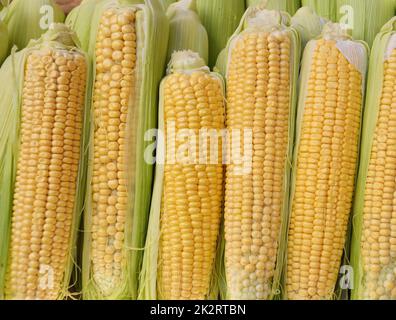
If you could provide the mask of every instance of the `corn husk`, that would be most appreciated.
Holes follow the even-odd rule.
[[[11,224],[13,201],[13,195],[15,187],[17,161],[19,157],[19,149],[21,141],[21,118],[22,94],[25,70],[25,63],[27,58],[32,51],[49,48],[55,48],[86,55],[76,47],[77,41],[76,35],[63,25],[55,24],[51,30],[47,31],[39,40],[31,41],[27,47],[21,51],[16,53],[14,49],[0,70],[0,77],[7,79],[0,88],[0,122],[0,204],[0,299],[4,298],[5,275],[7,270],[8,251],[11,232]],[[79,171],[77,181],[76,199],[71,228],[71,232],[67,263],[58,298],[73,297],[70,291],[70,279],[76,272],[75,260],[77,251],[77,234],[84,201],[85,173],[84,165],[86,160],[86,155],[83,151],[86,140],[82,139]]]
[[[0,67],[7,56],[8,52],[8,42],[9,40],[8,35],[8,31],[6,26],[0,19]]]
[[[336,22],[337,20],[337,0],[302,0],[302,6],[307,6],[313,9],[318,15],[331,21]]]
[[[294,15],[296,12],[301,6],[301,0],[267,0],[267,2],[266,9],[275,10],[279,10],[288,12],[290,15]],[[246,7],[253,6],[258,4],[263,3],[263,0],[246,0]]]
[[[347,23],[348,30],[355,39],[366,41],[370,47],[371,46],[377,33],[381,30],[382,26],[394,16],[394,12],[395,0],[337,0],[338,22]],[[351,14],[350,18],[348,20],[348,14]]]
[[[160,0],[160,1],[162,4],[164,8],[164,10],[167,10],[170,5],[178,1],[179,0]]]
[[[87,52],[92,44],[90,43],[91,37],[91,24],[86,22],[92,20],[96,7],[105,0],[83,0],[80,5],[74,8],[68,15],[66,19],[65,24],[69,26],[77,35],[81,43],[82,49]]]
[[[391,52],[396,49],[396,18],[392,18],[382,29],[375,39],[370,59],[370,63],[367,86],[368,87],[362,133],[360,163],[353,212],[353,228],[351,258],[351,263],[354,273],[354,278],[351,298],[355,300],[365,299],[370,292],[366,285],[367,273],[365,273],[364,263],[361,248],[363,221],[363,212],[365,200],[365,194],[371,153],[380,109],[382,92],[384,80],[384,63],[388,58]],[[383,143],[390,143],[385,134]],[[383,266],[380,272],[386,272],[387,267]],[[391,271],[393,266],[389,265]]]
[[[302,49],[304,49],[308,41],[314,39],[320,35],[322,31],[324,26],[328,21],[315,13],[315,11],[308,7],[301,7],[291,19],[291,26],[299,32],[302,43]]]
[[[161,204],[163,195],[164,181],[164,167],[168,163],[164,163],[157,161],[154,187],[150,215],[150,219],[142,271],[141,275],[139,299],[146,300],[162,299],[160,289],[157,282],[159,275],[157,274],[158,266],[161,263],[159,255],[160,238],[161,230]],[[221,75],[210,71],[203,60],[198,53],[190,51],[177,51],[173,53],[170,63],[168,66],[168,74],[179,73],[184,73],[189,74],[195,71],[201,71],[209,74],[214,78],[218,80],[224,91],[224,84]],[[158,128],[160,132],[165,133],[164,106],[164,86],[165,78],[161,83],[160,91],[159,112],[159,124]],[[164,139],[160,139],[157,148],[157,159],[167,159],[166,152],[166,144],[167,138],[165,135]],[[212,279],[209,290],[206,295],[206,299],[216,299],[218,291],[216,287],[217,283]],[[188,128],[179,128],[183,130]]]
[[[302,60],[299,84],[299,93],[296,122],[296,132],[293,155],[293,166],[291,179],[290,200],[290,208],[292,208],[296,187],[296,176],[300,143],[302,135],[302,126],[304,118],[304,109],[306,104],[308,84],[310,77],[312,65],[312,57],[318,40],[323,38],[329,40],[335,40],[338,48],[345,57],[362,75],[362,84],[363,102],[364,100],[364,94],[366,86],[365,81],[368,62],[369,49],[366,43],[362,41],[354,41],[339,24],[333,23],[327,23],[324,27],[322,33],[317,39],[309,41],[305,48]],[[339,252],[341,262],[348,264],[349,250],[349,238],[348,233],[346,231],[344,249]],[[323,299],[341,299],[345,296],[345,292],[339,288],[337,283],[334,283],[333,291],[328,293],[328,297],[323,297]],[[284,275],[283,287],[286,287],[286,281],[288,277],[287,270],[285,270]],[[286,291],[282,298],[288,299]],[[350,230],[350,223],[347,222],[347,229]],[[361,113],[363,114],[363,103],[362,101]],[[345,226],[337,225],[337,229]],[[325,107],[319,104],[318,107]],[[358,144],[360,137],[356,141]]]
[[[5,13],[3,21],[6,23],[9,33],[9,41],[10,49],[14,44],[20,50],[27,46],[27,45],[31,39],[38,39],[41,35],[47,31],[52,23],[60,23],[64,22],[65,17],[63,12],[53,0],[13,0],[9,6],[4,9]]]
[[[217,58],[222,49],[225,47],[229,38],[233,33],[237,27],[240,20],[245,10],[245,4],[244,0],[197,0],[197,8],[199,16],[208,33],[209,39],[209,67],[213,67],[216,63]]]
[[[206,64],[208,63],[208,35],[196,12],[196,0],[182,0],[175,3],[170,6],[167,11],[167,15],[170,23],[170,33],[168,47],[167,61],[169,61],[174,51],[190,50],[199,54],[204,59]]]
[[[274,266],[274,270],[273,277],[267,285],[272,289],[268,299],[278,299],[282,291],[281,282],[282,276],[282,272],[285,262],[289,209],[289,192],[291,168],[291,163],[293,147],[296,109],[297,103],[297,83],[299,70],[300,54],[300,40],[298,32],[290,26],[290,16],[285,12],[268,10],[253,6],[248,9],[241,20],[240,24],[233,35],[228,42],[226,49],[220,55],[216,67],[223,75],[227,80],[228,66],[234,44],[241,35],[256,30],[270,32],[277,32],[281,31],[285,32],[289,35],[291,42],[291,48],[290,57],[291,61],[290,76],[291,81],[290,86],[289,119],[289,131],[288,148],[286,157],[283,187],[283,202],[281,212],[281,224],[278,236],[278,248],[276,262]],[[230,285],[230,281],[235,280],[228,278],[229,274],[224,268],[224,261],[218,261],[216,270],[219,276],[218,285],[220,292],[220,296],[229,299],[234,299],[239,293],[233,291]],[[220,247],[227,245],[223,237]],[[219,252],[218,255],[224,255],[224,252]],[[233,273],[233,277],[238,276]]]
[[[125,229],[124,252],[126,259],[126,265],[117,283],[111,284],[111,288],[103,288],[95,279],[92,268],[91,247],[91,234],[93,202],[92,197],[92,163],[89,163],[84,224],[84,236],[82,274],[82,291],[84,299],[135,299],[137,295],[141,265],[148,221],[154,170],[153,165],[145,160],[145,152],[154,141],[145,138],[146,133],[157,126],[158,89],[160,81],[164,72],[168,38],[169,24],[161,3],[157,0],[145,0],[144,4],[133,1],[103,0],[98,2],[90,16],[90,31],[88,35],[84,22],[88,21],[84,13],[91,4],[86,1],[72,13],[72,17],[68,22],[81,37],[82,47],[87,48],[94,67],[96,63],[95,54],[95,45],[99,23],[102,13],[108,8],[134,7],[138,10],[136,14],[137,49],[137,69],[136,73],[137,86],[135,90],[136,99],[131,99],[129,107],[130,119],[127,130],[130,134],[131,144],[134,148],[130,152],[128,167],[130,171],[128,185],[128,211]],[[93,158],[93,127],[95,123],[92,105],[88,105],[91,111],[89,134],[91,138],[88,152]],[[95,83],[96,74],[94,69],[91,83]],[[81,26],[82,30],[77,30]]]

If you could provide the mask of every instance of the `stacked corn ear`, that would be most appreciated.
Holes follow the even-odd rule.
[[[89,47],[88,51],[93,63],[93,72],[90,141],[89,152],[91,161],[88,169],[87,194],[85,210],[82,278],[83,286],[82,291],[85,299],[121,299],[136,298],[143,250],[148,221],[153,175],[153,164],[145,159],[146,148],[150,146],[151,140],[146,138],[146,133],[157,126],[157,101],[159,84],[164,71],[169,27],[162,5],[158,0],[148,0],[143,4],[130,4],[115,0],[99,1],[91,18],[91,32],[89,37],[79,39],[84,47]],[[80,19],[86,20],[83,14],[79,14],[77,9],[73,15],[73,21],[67,21],[72,25],[77,26],[82,25]]]
[[[291,194],[291,215],[288,239],[286,281],[286,299],[330,299],[335,298],[334,292],[345,244],[349,218],[352,202],[357,165],[361,119],[367,62],[368,48],[365,43],[351,40],[340,25],[329,23],[325,27],[320,38],[309,42],[305,50],[303,59],[297,119]]]
[[[320,17],[314,10],[309,7],[302,7],[294,15],[291,20],[291,26],[299,32],[302,44],[302,49],[304,49],[308,41],[312,40],[319,36],[322,32],[324,25],[329,21],[324,18]]]
[[[9,42],[8,35],[8,31],[6,26],[0,19],[0,67],[7,56],[8,52],[8,40]]]
[[[301,0],[302,4],[302,6],[307,6],[313,9],[318,15],[331,21],[336,22],[338,17],[337,10],[337,1],[339,0]]]
[[[301,0],[246,0],[246,7],[254,6],[262,3],[266,2],[266,9],[275,10],[279,10],[288,12],[290,15],[294,15],[296,12],[301,6]]]
[[[245,0],[197,0],[197,10],[202,22],[208,33],[209,39],[209,67],[213,67],[216,63],[219,53],[226,47],[228,39],[234,32],[238,26],[239,22],[245,11]]]
[[[222,160],[224,119],[224,86],[221,76],[215,73],[211,73],[203,60],[197,53],[190,51],[174,52],[169,66],[168,75],[162,82],[160,92],[159,134],[163,134],[157,153],[157,161],[156,176],[141,284],[141,299],[200,300],[207,299],[211,296],[212,275],[215,264],[216,249],[222,213],[223,191],[223,164]],[[188,133],[188,144],[180,137]],[[187,147],[187,154],[182,150]]]
[[[338,20],[342,23],[346,23],[349,30],[355,39],[363,40],[367,42],[369,46],[371,46],[375,37],[385,23],[394,16],[394,12],[395,0],[337,0],[337,6]]]
[[[0,70],[1,76],[7,79],[0,88],[0,109],[2,116],[0,122],[0,227],[2,239],[0,246],[0,299],[60,299],[69,296],[69,284],[74,265],[77,232],[83,205],[85,155],[82,151],[84,144],[82,132],[88,64],[86,56],[75,47],[75,36],[64,25],[54,25],[54,29],[49,31],[37,41],[31,42],[27,48],[17,53],[13,52]]]
[[[207,65],[208,63],[208,50],[209,52],[208,43],[208,35],[205,28],[201,23],[200,19],[196,12],[196,0],[182,0],[175,3],[170,6],[167,11],[167,15],[170,23],[170,27],[168,47],[167,61],[169,61],[174,51],[190,50],[199,54],[204,60]]]
[[[52,23],[60,23],[64,22],[65,17],[63,12],[60,7],[56,4],[54,0],[13,0],[5,9],[3,20],[8,27],[9,35],[9,49],[15,44],[19,50],[25,48],[31,39],[37,39],[48,30]]]
[[[395,227],[396,217],[394,202],[396,187],[395,179],[396,173],[396,164],[394,160],[396,156],[396,133],[392,126],[396,123],[396,18],[392,18],[390,22],[385,25],[374,41],[370,62],[366,108],[363,124],[362,141],[359,173],[353,213],[352,262],[353,269],[355,276],[351,299],[396,299],[396,231]]]
[[[217,61],[226,67],[227,103],[226,123],[229,140],[226,173],[225,217],[224,229],[225,233],[225,268],[228,299],[270,299],[279,295],[281,273],[285,251],[288,214],[288,194],[292,151],[294,136],[294,122],[296,102],[296,89],[299,66],[300,40],[297,31],[290,27],[290,16],[286,13],[278,11],[264,10],[257,7],[250,7],[243,17],[240,25],[231,39],[224,56],[227,62]]]

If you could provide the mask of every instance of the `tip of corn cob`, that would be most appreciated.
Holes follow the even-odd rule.
[[[170,61],[168,66],[167,73],[169,74],[173,72],[191,70],[201,70],[210,71],[205,62],[200,56],[199,54],[193,51],[189,50],[184,50],[180,51],[177,51],[173,53]]]

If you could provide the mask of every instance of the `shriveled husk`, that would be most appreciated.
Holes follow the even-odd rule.
[[[22,97],[26,61],[30,54],[39,50],[47,50],[48,48],[73,52],[86,58],[88,70],[88,57],[76,47],[78,43],[77,37],[65,26],[61,24],[53,24],[55,25],[37,40],[32,40],[26,48],[16,53],[15,47],[0,70],[0,77],[7,79],[0,87],[0,123],[0,232],[0,299],[4,299],[6,275],[8,264],[11,229],[11,224],[17,165],[21,142],[21,119]],[[76,264],[78,229],[83,209],[85,181],[85,167],[87,155],[84,151],[87,146],[87,135],[81,139],[80,160],[76,188],[76,193],[67,255],[67,259],[58,299],[70,298],[74,295],[70,292],[71,286],[71,277],[76,275],[78,271]],[[84,120],[88,115],[85,109],[83,113]]]
[[[283,32],[287,34],[290,39],[290,61],[291,66],[290,71],[290,91],[288,127],[288,141],[282,192],[281,220],[277,244],[276,261],[274,267],[273,276],[266,285],[270,288],[270,293],[267,299],[279,299],[283,289],[281,286],[282,274],[285,262],[289,213],[289,193],[291,169],[291,163],[293,148],[295,125],[295,121],[297,102],[297,86],[300,62],[300,38],[298,32],[291,26],[290,15],[286,12],[263,9],[263,6],[255,6],[249,7],[242,18],[238,27],[233,35],[228,42],[226,49],[220,54],[215,68],[225,77],[227,86],[228,70],[233,47],[240,37],[251,32]],[[239,293],[234,291],[230,287],[230,274],[225,265],[227,258],[225,251],[226,242],[223,233],[219,247],[216,274],[218,275],[217,284],[220,296],[227,299],[236,299]],[[231,275],[238,278],[238,273]]]
[[[353,269],[353,284],[351,298],[355,300],[367,299],[370,294],[370,290],[367,286],[367,282],[372,272],[366,269],[365,258],[362,251],[363,241],[370,241],[372,240],[362,238],[363,231],[364,211],[366,191],[366,187],[369,182],[368,177],[369,169],[375,136],[382,102],[381,101],[385,79],[384,78],[384,64],[389,58],[391,54],[396,48],[396,18],[392,18],[381,30],[374,41],[370,58],[370,63],[367,84],[367,93],[362,132],[360,162],[354,202],[352,221],[353,230],[351,252],[351,265]],[[387,270],[392,272],[392,268],[394,268],[394,260],[387,265],[377,266],[381,267],[380,272],[386,274]],[[385,133],[381,138],[384,144],[391,143]],[[389,240],[384,237],[384,243]],[[388,300],[392,297],[384,297]],[[384,275],[383,282],[386,279]],[[384,161],[384,165],[388,164]]]
[[[245,10],[245,0],[197,0],[197,8],[198,14],[203,24],[207,31],[209,38],[209,67],[213,67],[216,63],[217,58],[220,52],[226,45],[229,38],[233,33],[237,27],[242,16]]]
[[[170,31],[168,47],[167,61],[170,61],[171,56],[175,51],[190,50],[198,53],[205,61],[207,65],[208,61],[208,35],[206,30],[202,24],[199,17],[196,12],[196,0],[182,0],[169,6],[167,14],[170,24]]]
[[[164,73],[169,29],[169,24],[162,5],[159,0],[136,1],[100,0],[93,8],[93,12],[89,12],[93,3],[88,0],[74,10],[67,22],[80,36],[82,47],[88,49],[88,54],[94,66],[96,65],[95,46],[100,19],[105,10],[109,8],[136,8],[137,57],[135,99],[130,99],[128,110],[130,114],[130,119],[127,125],[131,147],[127,161],[128,181],[128,204],[123,251],[125,255],[126,264],[118,281],[109,288],[104,289],[95,281],[92,266],[91,236],[93,205],[92,192],[93,164],[89,162],[87,185],[84,224],[84,236],[82,274],[82,291],[84,299],[136,299],[138,290],[140,273],[151,199],[152,184],[154,173],[152,163],[146,161],[145,156],[146,150],[151,144],[153,138],[146,139],[146,133],[157,127],[158,90],[160,81]],[[86,130],[90,136],[90,144],[87,152],[93,159],[93,138],[95,122],[92,105],[88,105],[90,112],[89,126]],[[96,73],[94,68],[91,81],[94,85],[96,77]],[[88,27],[84,25],[88,18],[90,22]],[[91,93],[93,97],[93,87]]]
[[[7,25],[9,34],[9,49],[15,44],[20,50],[26,47],[31,39],[38,39],[41,35],[47,31],[52,23],[63,23],[65,18],[64,14],[60,7],[56,4],[54,0],[13,0],[4,10],[3,22]]]

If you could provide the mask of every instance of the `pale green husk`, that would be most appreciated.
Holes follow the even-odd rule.
[[[363,299],[363,293],[366,289],[365,284],[365,274],[363,270],[363,260],[361,254],[361,247],[363,220],[364,198],[371,152],[376,128],[381,100],[384,72],[384,64],[388,45],[390,38],[396,34],[396,16],[385,25],[375,39],[370,58],[370,64],[368,78],[368,86],[363,124],[361,146],[361,150],[359,166],[359,171],[355,195],[352,220],[353,228],[351,256],[351,263],[354,273],[354,286],[352,290],[351,298],[355,300]]]
[[[163,191],[164,171],[164,163],[157,162],[156,166],[154,187],[150,213],[150,219],[145,249],[142,271],[140,277],[140,288],[138,298],[142,300],[152,300],[161,299],[161,295],[160,288],[158,288],[157,283],[159,281],[157,272],[160,262],[159,251],[161,228],[161,204]],[[224,89],[224,85],[223,78],[218,73],[210,72],[203,59],[196,52],[188,51],[178,51],[173,53],[171,60],[168,66],[168,74],[175,72],[181,72],[190,73],[198,70],[209,73],[221,83],[221,87]],[[165,77],[161,83],[160,89],[159,112],[159,121],[158,128],[159,132],[165,132],[164,113],[164,84],[167,78]],[[219,292],[216,273],[216,268],[214,265],[213,275],[211,281],[209,290],[205,299],[217,299]],[[163,139],[159,139],[157,147],[157,159],[166,159],[165,153],[166,151],[166,137]]]
[[[307,6],[311,8],[320,16],[327,19],[332,21],[335,22],[337,21],[337,0],[302,0],[302,6]]]
[[[0,19],[0,67],[7,56],[8,52],[8,40],[9,42],[8,31],[6,26]]]
[[[301,68],[299,82],[299,92],[296,122],[296,132],[294,145],[290,197],[290,209],[292,208],[296,185],[296,177],[299,147],[301,138],[305,104],[307,96],[308,83],[312,66],[313,54],[317,43],[317,39],[308,42],[305,48],[301,64]],[[364,63],[359,65],[358,69],[362,74],[363,79],[362,92],[365,92],[365,82],[369,49],[366,43],[362,41],[355,41],[349,36],[346,33],[339,24],[329,23],[324,26],[322,34],[318,38],[332,39],[345,46],[358,46],[361,51],[361,56],[357,57],[357,52],[352,53],[343,49],[342,53],[349,55],[348,58],[352,57]],[[344,257],[343,261],[348,261],[349,253],[349,243],[350,241],[348,233],[347,233],[343,252],[339,253]],[[332,297],[334,299],[342,299],[345,294],[335,282]],[[286,268],[284,272],[283,286],[285,286],[287,275]],[[282,298],[287,299],[286,291]],[[362,105],[362,115],[364,110]],[[347,229],[350,230],[350,225]]]
[[[221,50],[225,47],[230,36],[234,33],[245,10],[245,0],[197,0],[197,10],[203,24],[208,32],[209,40],[209,67],[213,67],[216,63],[217,58]]]
[[[290,26],[290,16],[285,12],[262,9],[259,7],[249,7],[242,19],[238,28],[228,42],[226,49],[220,55],[216,67],[223,75],[227,80],[227,68],[233,45],[240,35],[250,32],[252,28],[258,28],[269,31],[281,30],[285,30],[289,33],[291,41],[291,66],[290,75],[291,83],[290,87],[289,120],[289,129],[288,150],[286,158],[283,188],[283,202],[281,216],[281,227],[279,234],[278,249],[276,265],[274,267],[274,276],[270,285],[272,288],[270,299],[279,299],[283,289],[281,285],[283,276],[283,272],[286,256],[287,234],[289,219],[289,192],[292,164],[293,147],[295,127],[295,121],[297,102],[297,84],[300,62],[300,38],[298,32]],[[218,282],[221,297],[232,298],[233,294],[226,289],[225,271],[219,268],[224,268],[224,260],[217,263],[217,269],[220,276]],[[256,22],[249,28],[249,20],[256,17]],[[222,249],[226,244],[223,238]]]
[[[65,26],[61,24],[55,24],[52,29],[43,35],[39,40],[31,41],[27,47],[18,53],[14,49],[0,70],[0,77],[7,79],[0,88],[0,122],[0,230],[1,234],[0,249],[0,300],[4,298],[4,289],[11,229],[12,207],[18,157],[19,157],[21,113],[22,97],[25,63],[28,56],[33,51],[49,47],[78,53],[84,55],[77,47],[76,36]],[[85,181],[85,166],[87,154],[83,152],[86,146],[86,139],[82,138],[79,170],[77,181],[76,199],[73,216],[67,264],[62,281],[62,290],[57,298],[62,299],[73,295],[69,292],[71,275],[76,272],[75,260],[77,249],[77,238],[78,228],[83,208]],[[84,120],[87,115],[84,111]]]
[[[329,21],[317,15],[315,11],[308,7],[301,7],[291,19],[291,23],[292,27],[296,29],[299,33],[301,38],[302,44],[302,49],[304,49],[308,41],[314,39],[320,35],[322,31],[323,26]]]
[[[48,30],[51,23],[60,23],[64,22],[65,17],[63,12],[59,6],[52,0],[13,0],[9,6],[5,8],[5,14],[3,20],[8,27],[9,35],[9,41],[10,49],[14,44],[20,50],[26,47],[31,39],[37,39]]]
[[[298,9],[299,8],[301,7],[301,0],[265,0],[263,1],[267,1],[266,8],[266,9],[273,10],[279,10],[288,12],[290,15],[294,15]],[[246,7],[257,5],[264,2],[262,1],[264,0],[246,0]]]
[[[349,6],[353,11],[353,18],[352,29],[349,30],[354,38],[359,40],[363,40],[367,42],[369,46],[371,46],[377,33],[381,30],[382,26],[394,16],[395,0],[337,0],[338,21],[343,22],[341,19],[347,13],[342,13],[342,8],[349,9],[344,6]]]
[[[136,98],[130,102],[129,110],[131,119],[127,129],[130,135],[132,150],[129,150],[129,162],[128,166],[130,178],[128,182],[129,207],[125,230],[125,252],[127,260],[120,283],[116,284],[111,293],[106,293],[94,280],[91,264],[92,188],[91,186],[93,163],[89,161],[84,222],[84,236],[82,274],[82,291],[84,299],[136,299],[139,285],[139,276],[142,260],[149,214],[154,170],[152,164],[146,162],[144,158],[146,149],[154,142],[145,138],[146,132],[157,127],[158,90],[160,81],[164,72],[168,38],[169,26],[163,7],[159,0],[151,0],[141,1],[103,0],[99,1],[87,18],[84,13],[89,11],[92,5],[86,0],[83,4],[72,12],[72,16],[67,22],[80,36],[83,48],[87,48],[94,67],[95,63],[95,44],[100,18],[105,9],[110,8],[134,7],[138,10],[136,14],[137,49],[137,73],[136,77],[137,85],[135,92]],[[90,128],[86,128],[90,135],[89,156],[93,159],[93,125],[94,121],[92,105],[87,105],[90,110]],[[89,19],[90,34],[84,24]],[[93,70],[92,79],[92,86],[95,81],[95,70]]]
[[[167,11],[167,15],[170,23],[170,33],[168,47],[167,61],[169,61],[174,51],[190,50],[198,53],[205,61],[207,65],[208,61],[208,35],[206,30],[202,24],[196,12],[196,0],[182,0],[175,3],[170,6]]]
[[[179,0],[160,0],[160,1],[162,4],[164,8],[164,10],[168,10],[166,9],[172,4],[178,1]]]

